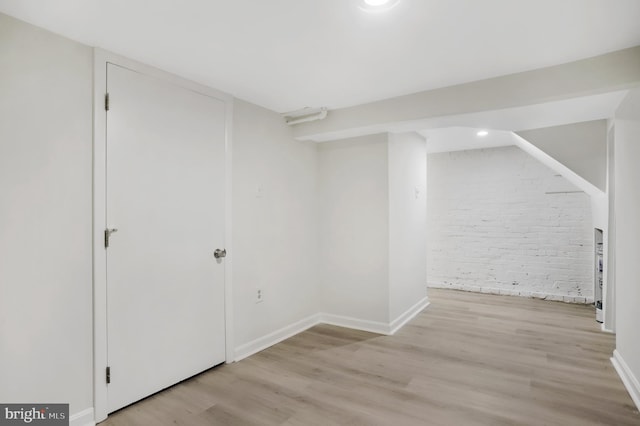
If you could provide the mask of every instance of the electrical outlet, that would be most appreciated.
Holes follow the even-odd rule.
[[[256,292],[256,303],[261,303],[263,300],[263,290],[261,289],[257,289]]]

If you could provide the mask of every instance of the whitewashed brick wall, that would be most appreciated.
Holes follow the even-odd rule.
[[[428,286],[441,287],[499,294],[508,294],[578,303],[593,302],[593,235],[590,199],[562,177],[515,146],[497,148],[432,154],[428,155]]]

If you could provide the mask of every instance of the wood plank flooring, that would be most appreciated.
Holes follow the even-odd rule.
[[[614,336],[600,332],[594,317],[593,307],[514,297],[467,293],[450,290],[430,289],[431,305],[394,336],[384,336],[325,325],[317,326],[240,362],[215,368],[113,414],[102,425],[131,425],[426,425],[640,425],[640,416],[609,360],[614,348]]]

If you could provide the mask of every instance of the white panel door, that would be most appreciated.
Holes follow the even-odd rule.
[[[107,86],[110,106],[107,115],[107,228],[118,229],[110,235],[107,251],[107,288],[108,364],[111,370],[111,381],[108,387],[108,411],[112,412],[224,361],[225,357],[224,296],[224,259],[214,259],[214,250],[224,247],[225,133],[225,105],[222,101],[110,63],[107,68]]]

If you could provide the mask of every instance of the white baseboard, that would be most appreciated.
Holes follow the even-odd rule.
[[[604,332],[614,334],[615,332],[615,331],[606,327],[604,323],[602,323],[601,326],[601,330]]]
[[[425,297],[392,322],[388,323],[373,321],[338,315],[321,313],[310,316],[291,325],[287,326],[240,346],[235,349],[235,353],[234,362],[239,361],[287,339],[316,325],[321,324],[325,324],[354,329],[385,335],[392,335],[429,305],[429,299]]]
[[[69,426],[95,426],[94,412],[94,408],[89,408],[74,414],[70,416],[69,421]]]
[[[322,313],[320,317],[320,322],[326,324],[360,330],[385,335],[391,334],[391,328],[389,324],[382,322],[358,319],[356,318],[338,315]]]
[[[234,359],[236,362],[276,344],[312,327],[320,323],[320,314],[315,314],[297,322],[284,327],[271,333],[240,346],[235,349],[235,355]]]
[[[425,297],[398,317],[398,318],[391,322],[390,327],[390,332],[389,334],[393,335],[401,328],[423,310],[430,304],[428,297]]]
[[[611,361],[637,408],[640,410],[640,383],[622,357],[616,348],[613,354]]]

